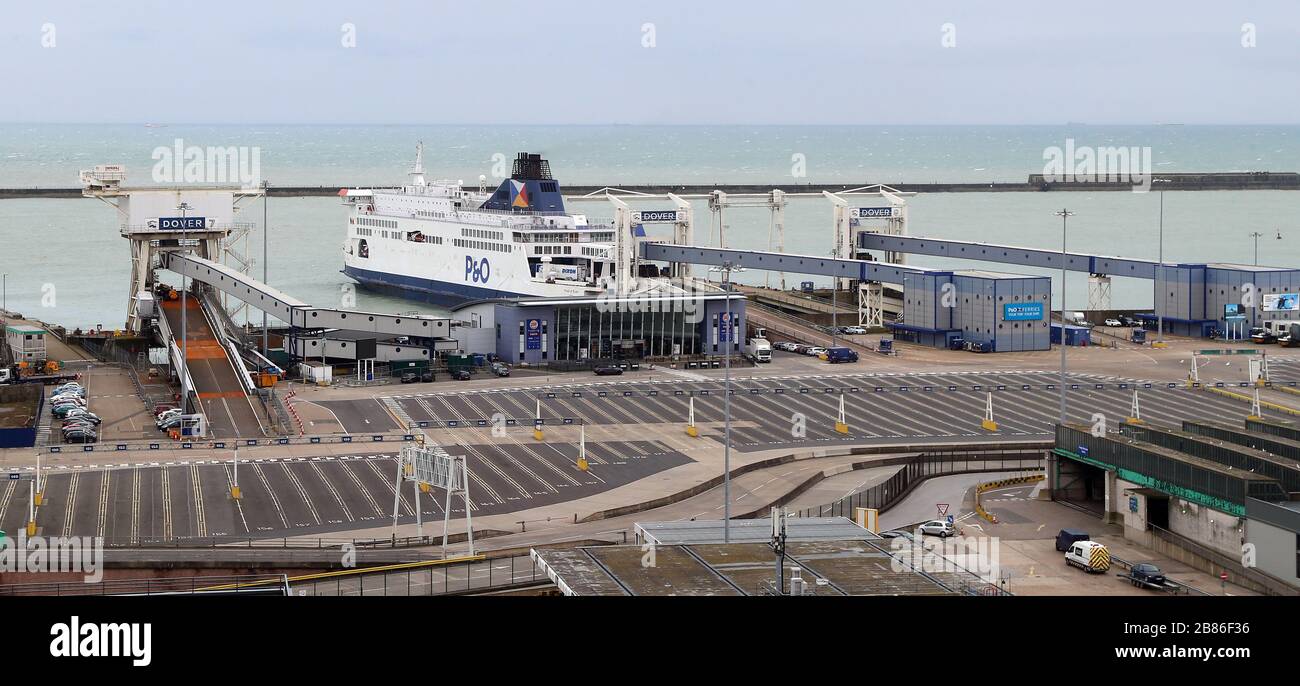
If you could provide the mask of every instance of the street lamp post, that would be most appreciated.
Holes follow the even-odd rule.
[[[1260,232],[1253,232],[1249,234],[1254,240],[1254,266],[1258,266],[1259,262],[1258,259],[1258,245],[1259,239],[1263,234]]]
[[[1073,216],[1076,213],[1063,209],[1054,213],[1062,218],[1061,282],[1061,336],[1060,343],[1061,353],[1059,387],[1060,423],[1065,424],[1067,419],[1066,378],[1066,351],[1067,345],[1066,328],[1066,263],[1067,259],[1066,246],[1066,227],[1069,216]]]
[[[263,283],[268,284],[268,242],[269,226],[267,221],[268,213],[267,205],[269,194],[269,182],[263,181],[263,206],[264,210],[263,225]],[[268,321],[266,310],[263,309],[263,346],[262,355],[269,360],[269,344]]]
[[[1163,187],[1159,192],[1158,250],[1158,262],[1157,266],[1158,274],[1157,283],[1160,301],[1164,301],[1165,285],[1165,275],[1163,261],[1163,202],[1164,192]],[[1163,344],[1163,306],[1158,301],[1152,303],[1156,308],[1158,327],[1156,342]],[[1172,181],[1168,179],[1154,179],[1153,183],[1167,184]]]
[[[188,386],[187,379],[188,375],[187,338],[188,327],[187,322],[187,302],[188,278],[182,273],[181,312],[182,334],[181,357],[181,377],[182,395],[180,404],[182,414],[188,410]],[[187,240],[187,211],[194,208],[185,202],[180,202],[176,208],[181,212],[182,224],[182,230],[181,249],[183,250]]]
[[[730,543],[730,461],[731,439],[730,383],[731,379],[730,364],[733,342],[736,338],[736,327],[731,315],[731,295],[730,278],[732,271],[743,271],[728,260],[720,266],[709,270],[722,273],[722,283],[725,294],[725,308],[724,321],[727,325],[725,340],[719,340],[725,345],[724,371],[724,473],[723,477],[724,493],[724,543]]]

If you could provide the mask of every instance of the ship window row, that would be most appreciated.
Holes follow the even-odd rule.
[[[419,231],[408,232],[405,239],[412,242],[442,245],[444,240],[443,237],[425,234]]]
[[[395,220],[380,219],[365,217],[361,217],[357,219],[358,225],[374,227],[394,229],[398,228]]]
[[[561,254],[566,255],[572,254],[572,246],[534,246],[534,254],[541,255],[557,255]]]
[[[481,238],[495,240],[499,241],[504,240],[504,234],[501,232],[478,229],[462,228],[461,233],[462,237],[477,238]]]
[[[606,249],[601,249],[586,247],[582,247],[582,255],[590,257],[606,257]]]
[[[479,241],[460,239],[453,239],[453,244],[457,247],[500,252],[511,252],[511,246],[483,241]]]
[[[446,212],[439,212],[422,210],[418,210],[415,212],[416,216],[427,218],[446,218]]]

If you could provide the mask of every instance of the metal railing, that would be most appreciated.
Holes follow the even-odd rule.
[[[902,469],[884,482],[826,505],[799,510],[796,516],[805,517],[841,516],[853,518],[856,507],[869,508],[884,512],[895,504],[920,482],[932,477],[964,473],[1042,470],[1045,463],[1046,448],[1005,449],[994,451],[982,450],[977,446],[955,447],[950,450],[929,450],[916,457],[906,458]]]
[[[432,563],[426,566],[402,569],[377,568],[372,570],[360,569],[354,573],[343,575],[335,574],[301,577],[289,580],[291,592],[296,595],[335,596],[423,596],[473,593],[552,584],[546,574],[537,569],[530,555],[515,556],[440,564]]]
[[[72,582],[44,582],[20,584],[0,585],[0,596],[19,596],[158,595],[252,594],[263,595],[288,595],[287,578],[283,575],[239,575],[235,576],[209,576],[126,579],[106,580],[94,583]]]
[[[416,536],[383,538],[301,537],[261,538],[251,537],[218,536],[220,537],[157,539],[132,539],[106,538],[102,540],[105,547],[114,548],[195,549],[240,549],[322,550],[339,549],[348,545],[358,549],[396,549],[429,546],[441,543],[441,537]]]

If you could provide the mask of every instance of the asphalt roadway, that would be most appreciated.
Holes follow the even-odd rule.
[[[243,499],[236,501],[229,494],[235,472],[230,461],[202,460],[176,464],[142,463],[59,465],[45,472],[44,502],[37,513],[39,534],[67,536],[100,536],[114,544],[160,541],[210,541],[224,538],[302,536],[384,526],[392,522],[397,466],[393,453],[240,461],[239,479]],[[623,444],[588,444],[588,470],[576,468],[578,445],[550,442],[537,451],[527,446],[451,445],[450,453],[470,455],[470,509],[475,516],[500,514],[583,498],[691,461],[688,457],[653,441],[634,441]],[[27,524],[32,472],[23,472],[23,479],[0,481],[0,529],[17,532]],[[434,489],[418,498],[422,519],[442,521],[446,492]],[[416,489],[409,481],[401,488],[399,524],[415,522]],[[464,500],[452,500],[451,516],[464,518]],[[95,459],[118,459],[107,455]]]
[[[744,452],[815,443],[828,445],[893,443],[922,439],[926,442],[962,441],[989,436],[1027,438],[1051,435],[1059,416],[1058,375],[1046,371],[984,373],[967,372],[737,378],[731,384],[732,446]],[[510,389],[471,389],[393,395],[403,419],[437,428],[452,420],[460,424],[459,432],[490,433],[473,425],[503,417],[529,424],[541,399],[543,418],[551,425],[566,418],[590,427],[632,432],[686,425],[691,397],[701,435],[722,437],[724,413],[723,384],[717,380],[687,381],[674,380],[640,381],[633,379]],[[1137,389],[1141,418],[1163,425],[1179,427],[1184,419],[1245,420],[1251,405],[1201,390],[1157,384],[1143,389],[1140,381],[1099,375],[1071,375],[1067,399],[1069,420],[1091,425],[1102,419],[1115,428],[1131,415],[1133,392]],[[369,399],[320,402],[334,411],[349,431],[361,432],[394,416],[383,403]],[[993,415],[999,430],[990,433],[982,428],[988,392],[993,393]],[[841,395],[845,397],[847,435],[834,431]],[[464,434],[448,430],[439,440]]]

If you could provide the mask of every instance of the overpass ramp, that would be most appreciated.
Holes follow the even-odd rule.
[[[187,297],[185,301],[186,338],[185,365],[189,372],[199,408],[207,420],[208,437],[229,438],[243,436],[263,436],[264,432],[259,416],[238,377],[227,350],[217,336],[197,298]],[[161,310],[177,347],[181,346],[182,302],[177,300],[161,302]]]

